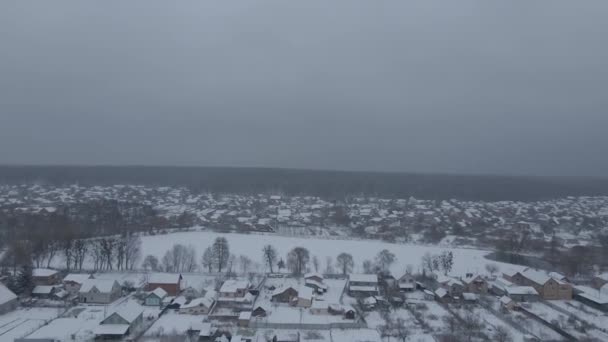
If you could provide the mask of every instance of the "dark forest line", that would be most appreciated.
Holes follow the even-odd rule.
[[[608,179],[579,178],[571,177],[541,177],[431,174],[334,171],[258,168],[202,167],[141,166],[0,166],[0,183],[8,184],[31,183],[62,185],[77,183],[83,185],[139,184],[153,186],[184,186],[196,191],[208,191],[222,193],[281,193],[289,195],[310,195],[328,198],[341,198],[360,195],[394,198],[406,198],[412,196],[422,199],[447,199],[454,198],[466,200],[514,200],[529,201],[570,196],[591,196],[608,195]]]

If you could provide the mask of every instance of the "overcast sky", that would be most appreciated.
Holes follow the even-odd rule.
[[[61,1],[4,0],[0,2],[0,164],[129,164],[280,167],[326,169],[434,172],[449,173],[608,176],[608,1],[426,1],[314,1]]]

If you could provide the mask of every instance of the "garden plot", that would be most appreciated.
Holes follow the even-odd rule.
[[[543,341],[563,341],[566,339],[554,330],[549,328],[541,323],[522,313],[513,310],[512,315],[513,320],[526,330]]]
[[[598,327],[603,328],[608,328],[608,315],[601,311],[577,301],[564,301],[560,300],[558,301],[551,301],[551,305],[552,304],[565,310],[575,316],[580,320],[586,321]]]
[[[145,338],[159,337],[166,335],[178,334],[183,335],[189,330],[194,327],[200,326],[200,325],[207,316],[205,315],[191,315],[179,314],[173,311],[168,311],[168,312],[155,321],[153,325],[148,329],[144,335]]]
[[[21,308],[19,309],[0,316],[0,341],[12,341],[17,338],[21,338],[28,335],[59,315],[64,311],[64,309],[50,308]]]
[[[526,310],[542,318],[546,321],[558,326],[573,336],[582,339],[589,337],[588,336],[587,332],[580,329],[582,322],[574,316],[569,316],[541,302],[530,303],[526,306]]]
[[[467,311],[469,311],[476,315],[483,323],[484,332],[487,336],[492,337],[498,327],[502,327],[506,329],[510,334],[513,339],[513,342],[525,342],[525,335],[518,330],[495,315],[490,311],[480,306],[475,305],[467,308],[464,307],[456,308],[452,306],[452,309],[461,317],[467,314]]]

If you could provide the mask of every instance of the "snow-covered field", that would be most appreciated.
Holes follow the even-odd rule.
[[[349,240],[291,237],[287,237],[268,234],[254,234],[220,233],[201,231],[203,232],[186,232],[142,237],[142,255],[156,255],[160,260],[165,253],[174,244],[191,245],[195,247],[200,258],[206,248],[212,244],[215,238],[222,236],[228,240],[231,253],[238,255],[245,255],[262,265],[262,249],[264,245],[271,244],[278,250],[279,256],[285,258],[288,252],[293,248],[299,246],[307,248],[312,256],[316,256],[321,261],[321,270],[325,269],[325,264],[328,257],[334,260],[338,254],[345,252],[353,255],[355,263],[355,272],[362,272],[362,262],[367,259],[373,260],[377,253],[383,249],[387,249],[394,253],[397,259],[396,263],[392,265],[391,270],[394,274],[399,275],[403,273],[407,265],[411,265],[417,270],[419,266],[422,256],[427,253],[437,254],[450,249],[454,255],[454,264],[452,274],[461,275],[467,272],[475,272],[484,273],[486,264],[491,263],[498,264],[501,271],[516,270],[522,270],[520,266],[491,261],[484,258],[488,251],[472,249],[446,248],[441,247],[390,243],[380,241],[364,240]]]

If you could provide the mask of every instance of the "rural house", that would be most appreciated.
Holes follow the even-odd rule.
[[[60,279],[58,271],[52,269],[42,268],[35,268],[32,272],[32,280],[35,286],[42,285],[56,285],[60,283]]]
[[[88,274],[68,274],[63,280],[64,289],[70,293],[75,294],[79,292],[80,288],[85,281],[94,277]]]
[[[100,339],[123,339],[128,335],[136,331],[143,324],[143,310],[137,303],[129,302],[119,308],[104,319],[100,323],[94,330],[96,337]]]
[[[0,284],[0,315],[12,311],[16,309],[18,305],[18,297],[10,290],[2,284]]]
[[[147,291],[152,291],[157,288],[161,288],[166,291],[169,296],[177,296],[181,291],[181,283],[183,279],[181,274],[169,273],[153,273],[149,275],[149,277],[145,289]]]
[[[369,274],[349,274],[348,291],[351,296],[369,296],[378,295],[378,279],[377,275]]]
[[[144,300],[144,305],[149,306],[161,306],[162,303],[164,298],[167,297],[167,293],[163,288],[159,287],[147,294]]]
[[[81,303],[109,304],[117,299],[121,296],[121,288],[117,281],[113,280],[97,279],[89,279],[83,283],[79,291],[78,296]]]

